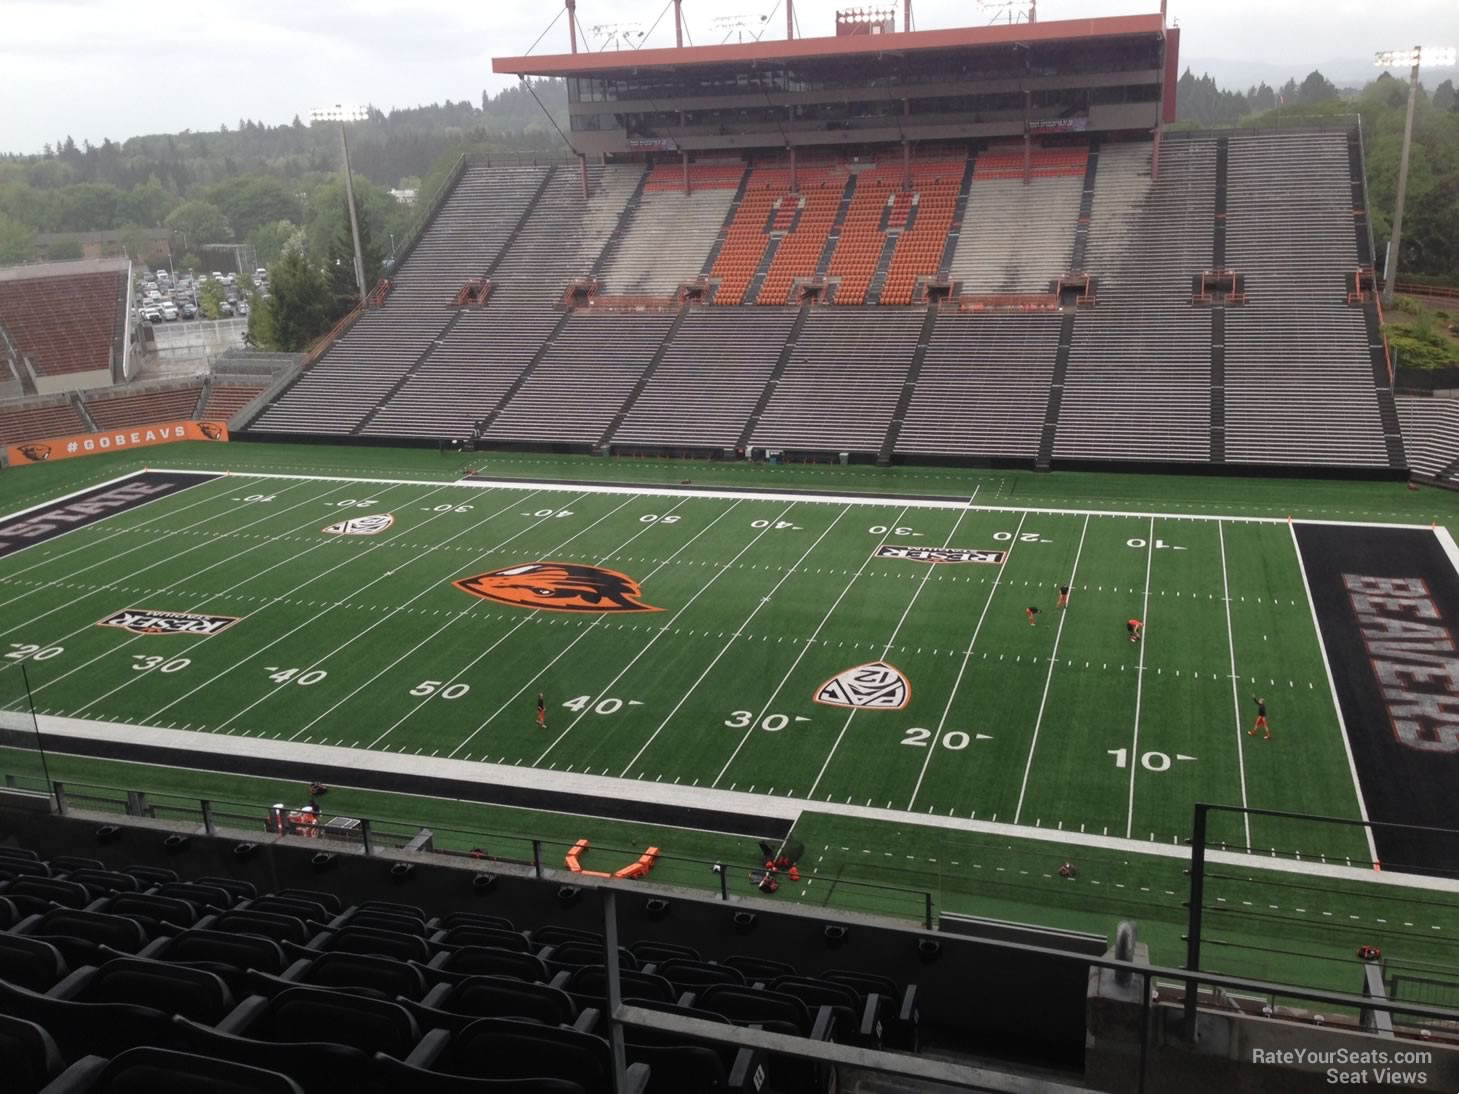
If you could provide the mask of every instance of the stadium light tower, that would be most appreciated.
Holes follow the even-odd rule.
[[[352,177],[346,131],[346,123],[366,120],[369,111],[364,107],[336,104],[331,107],[320,108],[310,111],[311,122],[339,122],[343,154],[344,177],[353,245],[353,257],[354,269],[360,300],[365,301],[366,288],[358,222],[352,184]]]
[[[1441,48],[1416,46],[1409,49],[1380,51],[1375,54],[1375,64],[1381,68],[1410,66],[1410,79],[1405,126],[1402,146],[1394,217],[1385,268],[1384,305],[1392,308],[1397,276],[1411,142],[1411,136],[1421,64],[1436,66],[1448,66],[1456,63],[1456,51],[1453,47]]]

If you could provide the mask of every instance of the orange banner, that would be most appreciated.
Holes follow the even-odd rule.
[[[226,422],[189,420],[160,423],[125,429],[47,439],[6,447],[8,464],[13,467],[112,451],[126,450],[187,440],[228,442],[229,436]]]

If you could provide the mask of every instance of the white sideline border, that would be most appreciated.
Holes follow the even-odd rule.
[[[693,786],[418,755],[311,744],[46,715],[36,715],[42,733],[59,738],[124,742],[191,752],[217,758],[218,766],[199,771],[233,775],[223,764],[232,755],[435,779],[449,779],[685,808],[764,816],[796,823],[808,814],[865,820],[1093,848],[1188,861],[1191,851],[1185,846],[979,820]],[[1298,862],[1208,848],[1205,861],[1219,865],[1459,894],[1459,879],[1436,878],[1304,860]],[[369,791],[411,794],[406,791]]]
[[[629,495],[730,500],[787,501],[855,505],[901,504],[922,509],[1055,515],[1128,517],[1258,524],[1289,523],[1414,530],[1432,530],[1432,525],[1392,522],[1380,522],[1162,512],[980,504],[915,495],[798,493],[794,491],[753,491],[725,488],[673,489],[631,484],[588,484],[563,480],[530,481],[477,478],[450,480],[401,479],[266,472],[154,467],[145,470],[163,473],[199,472],[230,476],[249,476],[263,479],[310,480],[376,485],[415,485],[512,490],[569,492],[574,490],[590,494]]]
[[[78,489],[67,494],[61,495],[35,505],[0,516],[0,522],[5,522],[39,510],[48,508],[95,490],[99,490],[125,482],[145,472],[138,470]],[[232,472],[202,471],[191,469],[193,473],[211,475],[221,477]],[[182,469],[172,469],[172,473],[179,473]]]

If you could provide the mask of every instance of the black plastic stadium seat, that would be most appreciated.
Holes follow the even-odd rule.
[[[749,983],[762,981],[767,982],[783,976],[796,976],[798,970],[786,963],[749,955],[733,955],[724,959],[721,964],[739,971]]]
[[[147,957],[172,963],[180,963],[227,966],[242,972],[250,968],[269,973],[281,973],[288,965],[289,959],[278,943],[264,937],[196,928],[181,932],[146,950]]]
[[[87,1056],[68,1069],[47,1089],[47,1094],[230,1094],[304,1094],[300,1086],[280,1073],[242,1064],[163,1049],[142,1047],[128,1050],[109,1060],[98,1056]]]
[[[829,970],[821,975],[821,980],[848,985],[864,997],[876,992],[887,1002],[884,1012],[884,1045],[889,1048],[913,1053],[918,1052],[920,1015],[917,984],[900,986],[889,978],[850,970]]]
[[[665,978],[681,991],[697,991],[716,984],[745,985],[745,977],[737,970],[724,965],[683,959],[675,959],[657,964],[651,971]]]
[[[137,878],[143,885],[150,886],[179,881],[179,875],[173,870],[166,868],[141,865],[130,865],[123,868],[123,872],[127,873]]]
[[[207,876],[194,879],[195,883],[201,885],[221,888],[230,893],[236,901],[252,899],[258,895],[256,887],[251,883],[237,879]]]
[[[233,893],[227,889],[216,885],[205,885],[193,882],[179,882],[164,883],[156,886],[154,890],[158,895],[174,897],[188,901],[200,907],[209,907],[217,910],[230,909],[237,901]]]
[[[364,912],[377,912],[387,914],[404,916],[418,920],[425,921],[427,917],[421,908],[414,906],[397,903],[375,900],[367,900],[355,906],[357,911]]]
[[[488,946],[466,946],[459,949],[436,954],[422,970],[429,983],[438,983],[478,975],[506,976],[524,980],[545,982],[550,978],[546,963],[534,955]]]
[[[112,960],[101,966],[78,969],[50,991],[51,997],[89,1003],[124,1003],[147,1007],[170,1014],[181,1014],[196,1021],[215,1023],[234,1009],[233,995],[220,977],[202,969],[139,958],[124,957]]]
[[[695,1006],[718,1013],[741,1025],[757,1024],[774,1031],[804,1037],[811,1032],[813,1011],[800,999],[792,995],[760,989],[721,984],[710,986],[696,996]]]
[[[62,1070],[63,1062],[53,1038],[40,1026],[31,1021],[7,1015],[0,1015],[0,1075],[4,1075],[4,1088],[8,1094],[35,1094]]]
[[[354,909],[343,914],[336,922],[337,927],[347,925],[393,931],[424,937],[431,933],[424,919],[405,915],[368,909]]]
[[[38,861],[19,859],[5,859],[0,861],[0,883],[7,882],[19,877],[27,876],[50,877],[52,872],[48,864],[42,861]]]
[[[84,1003],[54,998],[0,980],[0,1013],[34,1022],[44,1027],[55,1040],[64,1058],[74,1060],[86,1055],[109,1056],[139,1045],[173,1046],[178,1039],[169,1015],[148,1007],[116,1003]]]
[[[835,1039],[840,1042],[878,1049],[881,1041],[883,1000],[876,992],[863,996],[849,986],[825,980],[784,975],[767,984],[770,991],[791,995],[799,999],[812,1010],[821,1006],[831,1007],[835,1022]]]
[[[269,938],[279,942],[289,942],[301,945],[307,944],[316,933],[306,922],[296,917],[274,913],[249,910],[229,910],[199,921],[199,925],[208,929],[225,932],[256,935]]]
[[[486,946],[526,953],[536,949],[525,933],[467,923],[436,932],[431,937],[432,944],[455,946]]]
[[[556,1078],[500,1079],[471,1078],[427,1070],[381,1055],[377,1060],[380,1074],[388,1090],[411,1094],[588,1094],[580,1084]]]
[[[722,1094],[729,1091],[752,1091],[756,1089],[750,1074],[746,1074],[743,1081],[733,1084],[720,1055],[707,1047],[692,1045],[657,1046],[629,1044],[625,1046],[627,1061],[645,1066],[649,1076],[645,1094],[680,1094],[685,1091],[694,1091],[698,1094]]]
[[[338,915],[343,909],[342,903],[337,895],[324,891],[284,888],[265,895],[295,899],[308,900],[322,905],[333,915]]]
[[[345,952],[366,954],[406,961],[429,961],[434,952],[424,938],[399,932],[347,925],[340,928],[322,933],[308,951],[295,951],[295,956],[308,956],[313,952]]]
[[[573,1025],[579,1018],[578,1007],[566,992],[549,986],[507,978],[482,976],[469,978],[458,983],[438,985],[429,992],[420,1005],[410,1008],[423,1028],[445,1028],[458,1032],[473,1019],[488,1017],[520,1018],[550,1025]]]
[[[601,944],[572,941],[566,941],[540,951],[539,955],[551,966],[570,968],[604,964],[605,959],[605,949]],[[639,963],[632,953],[626,949],[619,947],[619,956],[620,968],[625,971],[639,971]]]
[[[26,861],[41,861],[39,853],[33,850],[18,847],[0,846],[0,859],[12,859]]]
[[[329,922],[335,915],[326,905],[319,902],[296,897],[283,897],[271,895],[265,895],[249,901],[238,910],[265,912],[292,916],[306,921]]]
[[[419,1001],[428,992],[425,978],[418,966],[378,956],[343,952],[324,952],[315,957],[296,961],[279,976],[269,976],[257,970],[250,971],[247,980],[250,991],[271,997],[290,986],[309,986],[349,992],[389,1001],[400,999]]]
[[[264,1060],[270,1069],[286,1075],[300,1086],[305,1094],[358,1094],[383,1090],[377,1083],[381,1066],[366,1053],[349,1046],[320,1042],[278,1043],[231,1034],[175,1016],[173,1023],[190,1051],[228,1061],[250,1065]]]
[[[111,898],[104,908],[97,909],[113,915],[125,916],[136,920],[152,933],[164,923],[182,927],[192,926],[198,919],[198,909],[189,902],[176,898],[147,893],[132,893],[122,892]]]
[[[97,898],[83,884],[58,878],[31,876],[18,876],[0,888],[0,895],[12,901],[21,911],[32,913],[41,912],[54,905],[81,910]]]
[[[70,872],[80,869],[87,869],[103,871],[106,869],[105,864],[95,858],[72,856],[57,856],[48,860],[53,870]]]
[[[290,987],[271,999],[255,996],[243,1001],[231,1014],[217,1024],[218,1031],[275,1043],[322,1042],[348,1046],[369,1054],[377,1052],[404,1059],[420,1040],[419,1028],[410,1013],[399,1004],[310,987]]]
[[[6,931],[20,921],[23,916],[14,903],[0,896],[0,931]]]
[[[602,933],[553,925],[548,925],[534,929],[531,933],[533,942],[538,946],[555,945],[566,942],[580,942],[603,945],[604,939]]]
[[[483,1017],[454,1035],[442,1030],[432,1030],[405,1062],[414,1066],[473,1078],[561,1078],[577,1083],[588,1094],[609,1094],[613,1091],[612,1056],[607,1040],[575,1030],[509,1019]],[[649,1070],[640,1064],[630,1065],[628,1091],[642,1091],[646,1086]]]
[[[554,977],[552,984],[570,994],[580,1006],[605,1006],[607,981],[605,965],[578,967]],[[619,970],[623,996],[672,1003],[678,998],[679,992],[672,983],[660,975],[638,971]]]
[[[125,873],[90,867],[67,870],[65,880],[82,884],[96,897],[117,893],[131,893],[140,891],[142,885],[134,876]]]
[[[458,926],[469,926],[488,927],[511,932],[517,930],[511,920],[503,917],[481,913],[456,911],[446,915],[440,919],[440,927],[448,930]]]
[[[65,908],[54,908],[49,911],[25,921],[16,928],[20,932],[35,937],[61,936],[79,939],[126,953],[135,953],[149,941],[146,930],[135,920],[105,913]]]
[[[692,947],[650,940],[636,942],[628,947],[642,965],[676,959],[702,961],[700,952]]]

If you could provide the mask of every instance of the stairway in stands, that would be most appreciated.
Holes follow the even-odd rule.
[[[896,407],[877,458],[878,464],[889,464],[915,392],[922,368],[932,337],[938,314],[938,305],[931,304],[926,307],[926,313]]]
[[[1226,394],[1225,355],[1226,306],[1224,298],[1212,307],[1210,353],[1210,458],[1213,463],[1225,463],[1225,398]],[[1226,269],[1226,217],[1228,184],[1229,138],[1223,137],[1217,140],[1215,172],[1214,220],[1211,269],[1222,270]]]
[[[1035,464],[1037,470],[1050,470],[1057,432],[1058,420],[1067,373],[1077,311],[1073,308],[1068,308],[1063,312],[1056,351],[1054,371],[1050,385],[1042,432]]]
[[[748,454],[747,446],[775,392],[777,385],[795,350],[810,312],[812,305],[802,304],[787,338],[779,353],[773,370],[768,378],[764,388],[736,443],[736,450]]]
[[[410,366],[379,400],[363,419],[350,431],[352,435],[358,435],[365,431],[378,415],[395,397],[426,362],[434,351],[439,347],[459,321],[465,309],[458,309],[450,314],[449,318],[441,329]]]
[[[648,385],[662,362],[668,349],[682,326],[690,310],[689,305],[681,305],[674,319],[647,365],[623,401],[622,405],[604,430],[596,447],[600,450],[609,446],[629,412]]]
[[[650,173],[645,169],[642,173],[634,190],[627,203],[614,230],[605,242],[603,248],[587,273],[589,277],[598,277],[615,256],[628,227],[636,217],[641,206],[644,189]]]
[[[963,224],[971,192],[971,186],[974,172],[975,156],[970,156],[965,168],[947,241],[937,275],[939,280],[945,280],[949,278],[952,265],[960,239]]]

